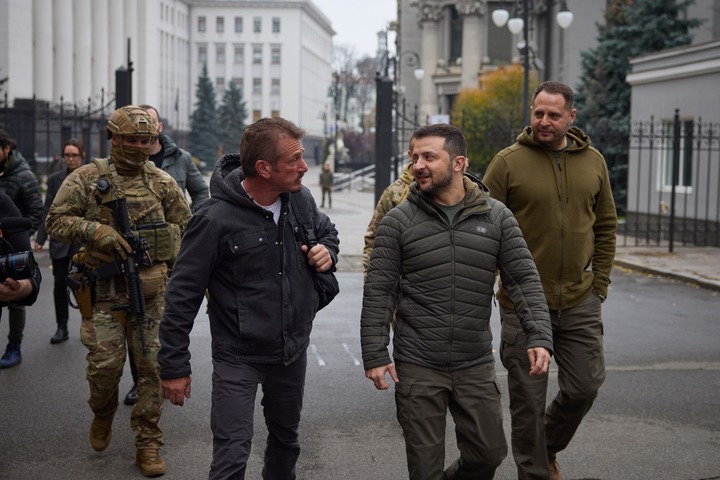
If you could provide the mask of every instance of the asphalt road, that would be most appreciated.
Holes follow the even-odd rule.
[[[661,278],[615,270],[611,293],[604,307],[607,378],[600,395],[569,449],[557,457],[567,479],[617,479],[680,480],[720,479],[720,326],[717,293]],[[78,337],[79,316],[71,321],[71,340],[60,345],[48,344],[54,329],[50,271],[44,268],[45,283],[37,304],[28,309],[22,365],[0,372],[0,478],[5,480],[46,479],[121,479],[142,478],[134,463],[134,448],[129,424],[130,408],[121,405],[115,419],[112,443],[107,450],[98,454],[89,447],[88,430],[92,415],[86,403],[85,350]],[[392,391],[377,392],[363,375],[360,359],[359,337],[362,273],[339,273],[342,291],[333,304],[318,315],[308,356],[309,363],[302,430],[303,449],[298,466],[298,479],[318,480],[407,479],[403,439],[396,418]],[[165,431],[164,457],[170,479],[206,479],[213,445],[209,428],[211,359],[208,317],[200,313],[192,335],[193,371],[193,396],[182,408],[166,403],[161,425]],[[259,403],[256,409],[256,440],[246,478],[259,479],[265,432]],[[497,472],[496,479],[516,479],[513,461],[510,455]],[[457,455],[451,421],[448,421],[447,464]],[[122,396],[130,386],[128,368],[120,386]],[[505,373],[498,361],[498,375],[506,398]],[[8,328],[5,311],[0,336],[4,340]],[[556,377],[551,371],[551,391],[556,389]],[[500,327],[495,316],[493,326],[496,337]],[[509,416],[505,413],[506,432],[509,436]]]

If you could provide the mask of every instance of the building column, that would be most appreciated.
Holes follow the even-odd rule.
[[[76,102],[85,102],[92,94],[92,36],[93,30],[91,22],[92,12],[91,0],[74,0],[73,18],[76,26],[73,30],[74,60],[74,98]]]
[[[109,70],[108,66],[109,54],[109,33],[108,0],[92,0],[92,21],[89,26],[92,31],[93,40],[91,49],[92,61],[92,71],[91,90],[93,98],[97,98],[99,103],[101,100],[107,101],[111,84],[109,80]],[[100,97],[103,90],[106,98],[102,99]]]
[[[73,53],[72,49],[73,41],[73,33],[74,25],[72,0],[55,0],[52,18],[53,24],[53,43],[55,47],[54,63],[52,72],[53,76],[53,100],[58,101],[62,98],[67,102],[74,102]],[[81,25],[80,28],[85,28],[85,25]]]
[[[485,12],[485,4],[478,0],[456,0],[456,9],[463,18],[462,61],[461,88],[478,88],[478,77],[481,66],[482,55],[485,50],[484,43],[486,38],[481,17]]]
[[[53,100],[53,76],[43,73],[49,71],[54,72],[53,61],[53,15],[52,0],[33,0],[33,38],[34,42],[33,55],[33,93],[37,99],[49,101]]]
[[[106,89],[106,99],[114,99],[116,90],[115,79],[115,70],[126,65],[126,51],[127,39],[125,35],[125,19],[123,2],[117,1],[108,2],[109,9],[108,26],[108,63],[107,63],[109,78],[109,93]]]
[[[436,71],[438,61],[440,57],[440,27],[439,23],[443,16],[442,7],[435,3],[428,0],[421,0],[414,4],[419,11],[420,24],[422,31],[422,45],[421,49],[422,55],[422,65],[425,69],[427,73],[423,78],[421,84],[421,90],[420,121],[424,124],[426,116],[438,114],[437,93],[433,78]]]

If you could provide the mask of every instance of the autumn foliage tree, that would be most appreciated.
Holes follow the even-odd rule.
[[[468,144],[469,170],[482,175],[489,162],[498,151],[513,143],[523,127],[523,67],[519,64],[513,64],[482,75],[479,88],[465,90],[460,93],[456,101],[451,115],[452,123],[464,132]],[[531,75],[530,92],[534,89],[538,81]]]

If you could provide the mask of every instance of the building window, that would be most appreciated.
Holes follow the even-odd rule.
[[[207,46],[202,45],[198,47],[198,62],[201,64],[206,64],[207,62]]]
[[[262,45],[254,45],[253,48],[253,64],[262,64]]]
[[[459,14],[456,8],[454,6],[449,8],[451,9],[450,17],[450,62],[454,63],[457,59],[462,57],[462,48],[463,26],[463,19]]]
[[[243,31],[243,17],[235,17],[235,32],[238,33],[242,33]]]
[[[219,33],[223,33],[224,31],[224,17],[219,17],[216,17],[216,32]]]
[[[222,93],[225,89],[225,78],[223,77],[217,77],[216,80],[216,92],[220,93],[221,91]]]
[[[225,62],[225,46],[223,45],[220,45],[216,46],[216,63],[220,64],[224,64]]]
[[[254,17],[253,22],[253,29],[254,33],[261,33],[262,27],[261,17]]]
[[[273,17],[272,22],[272,33],[280,33],[280,18],[278,17]]]
[[[239,77],[233,77],[231,81],[233,85],[237,88],[240,93],[241,96],[243,96],[243,78]]]
[[[272,79],[271,84],[271,94],[279,95],[280,93],[280,79]]]
[[[272,110],[271,115],[272,118],[276,118],[280,117],[280,112],[277,110]]]
[[[204,16],[199,16],[198,19],[198,32],[206,32],[206,17]]]
[[[253,78],[253,94],[262,94],[262,79],[260,78]]]
[[[240,65],[244,64],[244,48],[241,44],[241,46],[235,46],[234,49],[234,63]]]
[[[280,46],[273,46],[271,52],[271,63],[274,64],[280,64],[281,62],[281,50]]]
[[[259,110],[253,110],[253,122],[255,122],[261,119],[261,111]]]
[[[679,143],[680,141],[678,168],[678,176],[676,185],[676,191],[686,193],[691,193],[692,183],[692,164],[694,132],[694,120],[685,120],[681,122]],[[673,172],[674,122],[670,120],[663,122],[663,133],[666,140],[663,144],[663,149],[661,153],[662,190],[671,191],[673,183]]]

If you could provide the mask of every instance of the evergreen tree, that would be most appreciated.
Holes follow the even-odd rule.
[[[194,155],[204,162],[209,168],[213,168],[217,159],[219,141],[218,134],[214,88],[208,76],[207,69],[207,65],[204,65],[197,84],[195,110],[191,114],[191,128],[188,139]]]
[[[597,47],[582,54],[582,73],[576,97],[578,123],[590,137],[593,143],[605,156],[610,172],[618,213],[624,215],[627,187],[626,183],[630,125],[631,87],[625,79],[631,69],[629,59],[638,55],[689,44],[692,38],[688,31],[700,25],[701,20],[685,19],[684,12],[695,0],[612,0],[605,13],[605,25],[598,25]]]
[[[237,87],[234,82],[230,82],[228,89],[224,91],[222,103],[218,110],[219,139],[222,147],[223,152],[238,152],[240,147],[240,140],[245,126],[245,119],[247,115],[246,107],[240,91]]]

